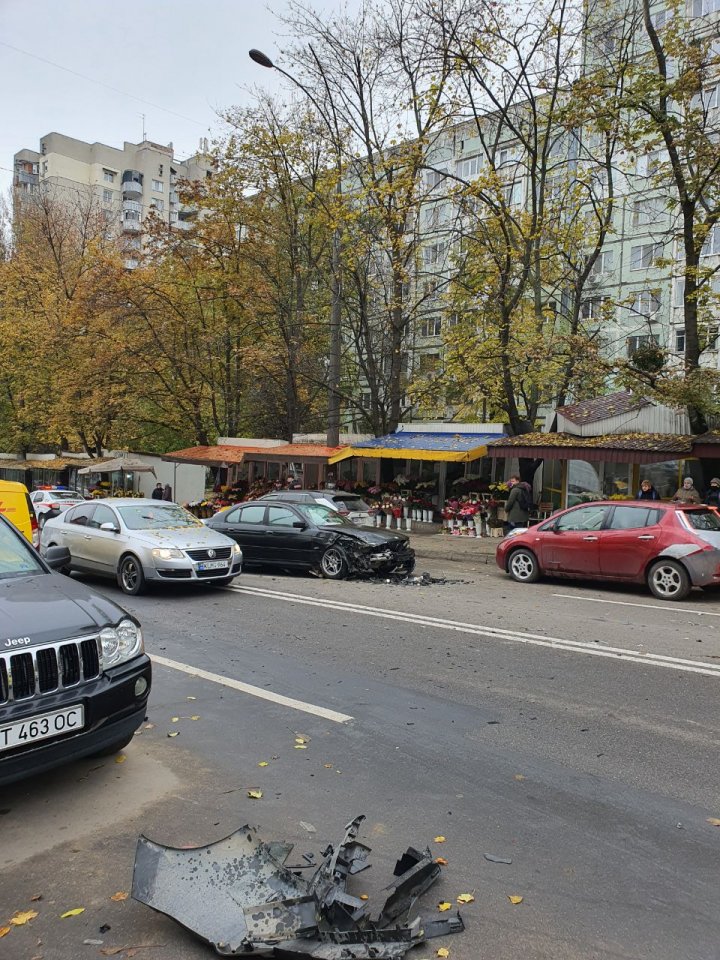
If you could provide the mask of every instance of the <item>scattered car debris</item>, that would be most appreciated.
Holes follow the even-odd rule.
[[[454,579],[443,577],[434,577],[430,574],[425,572],[418,576],[396,574],[382,577],[362,577],[366,582],[388,584],[396,586],[409,586],[414,587],[440,585],[469,584],[470,581],[459,579]],[[359,579],[360,577],[356,575],[353,579]]]
[[[506,864],[513,864],[511,859],[485,853],[483,855],[486,860],[493,863]]]
[[[297,960],[390,960],[403,957],[412,947],[432,938],[462,932],[464,925],[459,913],[453,917],[424,921],[419,915],[411,921],[408,916],[416,901],[438,878],[441,871],[429,849],[408,848],[395,865],[393,882],[385,888],[382,907],[371,917],[366,898],[352,896],[347,889],[348,879],[369,867],[370,848],[356,839],[364,816],[358,816],[346,826],[344,835],[338,846],[328,845],[313,875],[306,878],[285,864],[293,844],[262,841],[254,827],[246,826],[220,841],[196,848],[172,848],[140,836],[137,847],[132,890],[133,898],[170,917],[211,945],[220,956],[267,956]]]

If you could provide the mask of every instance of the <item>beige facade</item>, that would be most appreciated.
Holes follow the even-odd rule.
[[[24,149],[14,155],[14,188],[17,196],[31,195],[44,187],[92,195],[104,213],[110,230],[124,238],[128,252],[140,247],[143,221],[152,214],[172,227],[184,229],[196,212],[180,203],[176,187],[178,179],[204,179],[212,175],[210,159],[203,151],[181,162],[173,157],[173,144],[163,145],[146,140],[137,144],[125,142],[122,149],[99,143],[88,143],[54,132],[41,138],[39,151]]]

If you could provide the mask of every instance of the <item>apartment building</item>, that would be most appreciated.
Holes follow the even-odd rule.
[[[96,142],[91,144],[53,131],[40,139],[40,150],[23,149],[14,155],[14,190],[17,203],[44,188],[59,191],[69,196],[79,192],[94,199],[105,218],[109,229],[121,237],[131,262],[132,251],[140,248],[143,222],[151,213],[172,228],[185,229],[197,213],[180,202],[177,187],[178,179],[205,179],[213,174],[207,151],[207,141],[202,142],[200,151],[183,162],[174,157],[173,144],[163,145],[146,140],[136,144],[125,141],[121,149]]]

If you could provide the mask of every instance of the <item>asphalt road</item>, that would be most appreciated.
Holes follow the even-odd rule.
[[[430,569],[460,582],[424,587],[328,582],[308,577],[244,574],[235,588],[186,594],[180,588],[123,601],[143,622],[148,650],[156,659],[149,719],[118,764],[114,759],[87,761],[1,791],[0,926],[17,910],[36,909],[39,916],[0,939],[2,960],[73,960],[77,957],[135,956],[148,960],[193,960],[213,954],[176,924],[129,899],[110,899],[129,890],[137,834],[178,846],[211,842],[250,821],[264,837],[295,841],[291,863],[341,836],[344,824],[360,813],[368,816],[360,837],[373,848],[373,869],[355,878],[352,889],[376,899],[406,846],[429,847],[448,861],[439,884],[422,898],[422,911],[437,917],[437,903],[470,892],[476,900],[462,909],[467,932],[411,951],[411,960],[424,960],[446,945],[453,960],[612,960],[716,960],[720,955],[720,829],[707,821],[720,815],[718,692],[720,688],[720,594],[695,594],[682,604],[660,603],[644,591],[562,583],[516,586],[494,567]],[[120,600],[115,585],[97,580],[94,586]],[[82,906],[84,913],[63,920],[59,914]],[[262,790],[261,800],[248,799],[247,790]],[[485,855],[513,860],[510,864],[490,862]]]

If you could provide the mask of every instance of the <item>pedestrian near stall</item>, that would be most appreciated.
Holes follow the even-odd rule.
[[[170,485],[166,483],[163,489],[162,496],[162,500],[167,501],[172,501],[172,489]]]
[[[157,482],[151,494],[151,498],[157,500],[163,500],[163,485],[161,482]]]
[[[660,495],[649,479],[643,479],[640,486],[636,499],[641,500],[660,500]]]
[[[532,495],[530,485],[522,481],[515,475],[509,478],[510,492],[505,506],[506,514],[506,520],[504,527],[506,534],[517,527],[527,527],[529,523],[529,516],[532,505]]]
[[[695,487],[693,479],[689,477],[684,478],[682,486],[677,490],[673,498],[674,501],[689,504],[700,504],[702,501],[699,493]]]
[[[720,478],[715,477],[711,479],[709,488],[704,501],[706,505],[720,509]]]

